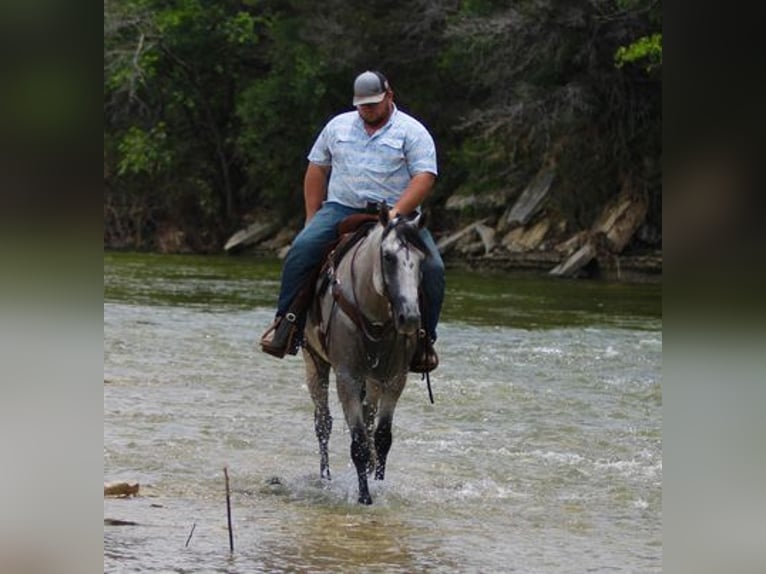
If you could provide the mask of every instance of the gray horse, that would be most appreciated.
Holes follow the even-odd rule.
[[[322,276],[330,278],[330,286],[320,290],[308,318],[305,333],[304,357],[308,387],[315,406],[315,430],[320,450],[320,472],[323,479],[330,479],[328,447],[332,424],[328,403],[329,372],[331,367],[335,374],[337,391],[351,435],[351,456],[358,474],[360,504],[372,504],[366,476],[374,471],[375,480],[384,480],[387,456],[392,442],[392,421],[397,402],[405,386],[409,365],[416,348],[417,337],[422,336],[418,298],[422,262],[428,252],[418,233],[425,222],[422,216],[410,220],[398,217],[390,221],[387,207],[382,205],[378,220],[371,231],[345,254],[338,264]]]

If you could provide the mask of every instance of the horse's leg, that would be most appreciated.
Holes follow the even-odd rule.
[[[362,404],[367,436],[372,437],[375,430],[375,424],[378,407],[378,403],[380,396],[380,386],[368,381],[366,385],[366,392]],[[370,457],[367,467],[367,475],[372,474],[376,466],[377,460],[376,446],[373,441],[368,441],[370,449]]]
[[[351,443],[350,454],[358,475],[358,491],[359,495],[358,502],[364,504],[372,504],[372,499],[369,492],[367,477],[367,469],[371,456],[370,448],[363,411],[362,403],[365,390],[365,383],[355,379],[347,374],[338,373],[336,377],[339,398],[342,405],[351,436]]]
[[[387,458],[392,442],[392,429],[393,417],[396,406],[405,384],[406,380],[406,374],[394,381],[385,391],[382,396],[380,401],[378,422],[374,433],[375,447],[377,456],[375,468],[375,480],[384,480]]]
[[[320,475],[322,479],[331,480],[329,465],[329,456],[328,452],[329,440],[332,428],[332,417],[329,410],[328,395],[330,365],[304,347],[304,360],[309,391],[315,406],[314,417],[315,431],[319,445],[320,457]]]

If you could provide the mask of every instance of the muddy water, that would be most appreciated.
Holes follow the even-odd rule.
[[[140,497],[104,500],[104,517],[132,521],[137,525],[104,526],[104,572],[661,572],[662,397],[660,372],[662,345],[659,286],[561,281],[523,275],[449,272],[446,306],[437,346],[442,363],[432,379],[436,405],[429,404],[424,384],[413,375],[398,406],[386,482],[372,482],[373,507],[356,505],[356,475],[348,457],[349,439],[336,398],[331,399],[335,423],[330,449],[333,482],[321,482],[310,400],[304,386],[302,361],[294,356],[281,361],[254,350],[253,344],[272,316],[279,275],[279,263],[254,259],[107,254],[104,261],[104,480],[139,481]],[[235,552],[229,553],[223,467],[229,468]]]

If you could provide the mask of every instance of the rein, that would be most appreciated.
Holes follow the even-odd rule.
[[[353,250],[349,267],[351,299],[346,295],[337,276],[335,266],[341,259],[331,257],[331,262],[325,276],[336,275],[331,281],[331,291],[333,298],[333,306],[328,317],[326,331],[319,336],[326,353],[336,305],[345,313],[362,333],[367,359],[372,369],[378,365],[380,358],[376,348],[382,340],[385,334],[393,329],[393,318],[391,317],[384,323],[372,323],[361,310],[355,290],[356,280],[356,261],[358,253],[367,236],[353,246]],[[430,379],[430,373],[422,373],[421,381],[425,379],[429,398],[431,405],[434,401]],[[388,286],[384,283],[384,297],[388,299]],[[425,250],[425,246],[416,244],[416,248]],[[378,257],[382,257],[382,250],[379,249]],[[386,233],[393,228],[388,226]]]
[[[350,272],[351,278],[350,282],[351,288],[352,301],[347,298],[341,287],[340,280],[336,278],[333,282],[332,287],[332,291],[333,297],[345,314],[353,321],[355,325],[361,329],[367,339],[371,342],[379,342],[384,334],[392,325],[392,321],[390,318],[386,323],[380,324],[372,323],[360,310],[354,288],[356,279],[355,272],[355,260],[362,242],[355,247],[350,266]]]
[[[373,323],[361,312],[355,290],[355,283],[356,279],[355,268],[356,257],[364,240],[355,245],[350,264],[350,284],[352,301],[347,297],[342,288],[340,280],[336,277],[332,283],[332,290],[333,302],[338,305],[341,309],[363,333],[363,339],[368,361],[373,368],[379,363],[379,357],[375,348],[380,342],[385,334],[392,329],[394,320],[390,319],[382,324]],[[325,346],[332,325],[334,313],[332,311],[328,321],[328,326],[323,342]]]

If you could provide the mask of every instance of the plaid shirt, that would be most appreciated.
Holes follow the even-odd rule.
[[[413,176],[419,173],[427,172],[437,175],[436,151],[433,139],[425,127],[415,119],[395,107],[387,124],[370,136],[366,133],[363,122],[357,111],[340,114],[331,120],[320,133],[308,156],[310,162],[323,166],[331,166],[327,200],[350,207],[363,208],[369,202],[385,201],[390,206],[394,205],[406,188]]]

